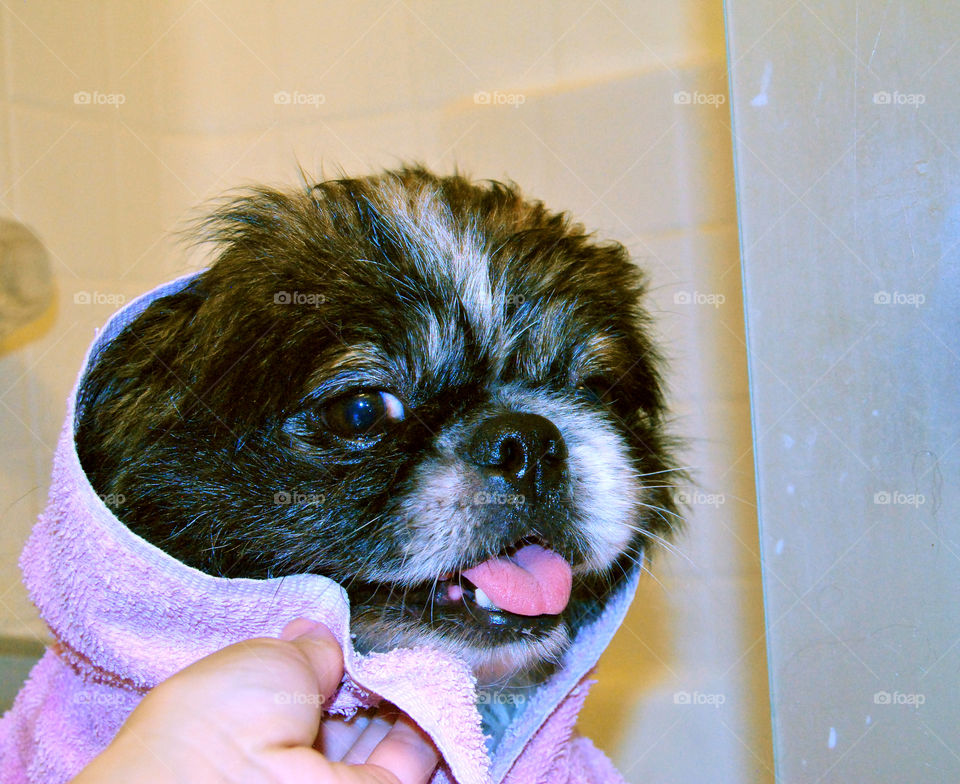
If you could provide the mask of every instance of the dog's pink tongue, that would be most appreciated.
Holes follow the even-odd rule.
[[[503,556],[491,559],[461,573],[484,592],[493,604],[505,611],[527,616],[546,614],[555,615],[563,611],[569,601],[572,583],[572,573],[570,564],[556,552],[534,544],[530,544],[522,547],[509,557]]]

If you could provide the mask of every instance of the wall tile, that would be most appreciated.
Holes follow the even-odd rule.
[[[116,184],[114,164],[115,128],[98,115],[111,109],[89,107],[92,119],[75,119],[65,113],[13,104],[12,108],[13,198],[17,216],[37,232],[50,253],[56,274],[74,277],[97,274],[114,250],[114,220],[116,200]]]

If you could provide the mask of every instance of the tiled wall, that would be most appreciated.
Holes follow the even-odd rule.
[[[42,627],[18,583],[15,557],[45,498],[52,451],[61,424],[63,405],[86,345],[116,303],[202,263],[202,254],[176,245],[170,234],[184,227],[202,200],[251,181],[294,182],[298,163],[313,173],[362,172],[410,158],[481,177],[510,177],[554,207],[570,209],[592,227],[625,243],[653,277],[652,302],[672,365],[678,431],[691,439],[685,458],[700,479],[687,532],[654,564],[625,626],[604,659],[581,725],[618,761],[630,782],[772,781],[762,615],[757,550],[724,49],[720,1],[506,3],[435,2],[354,3],[176,2],[80,4],[49,2],[5,5],[0,15],[3,88],[0,97],[0,213],[33,227],[51,253],[58,291],[57,304],[40,323],[9,337],[0,356],[0,632],[7,636],[42,636]],[[96,292],[92,304],[75,304],[75,294]]]

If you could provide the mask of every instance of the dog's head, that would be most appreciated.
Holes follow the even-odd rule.
[[[639,305],[644,279],[618,243],[598,243],[572,222],[500,183],[479,184],[414,168],[367,178],[329,181],[291,193],[258,188],[221,206],[204,226],[220,247],[217,262],[180,292],[154,302],[105,349],[83,383],[78,441],[81,460],[97,492],[121,501],[114,510],[134,531],[188,564],[217,575],[256,577],[318,572],[343,583],[350,593],[357,647],[377,649],[429,641],[457,650],[485,681],[539,669],[562,653],[577,625],[593,615],[645,545],[669,532],[676,517],[671,488],[677,475],[663,430],[663,396],[647,316]]]

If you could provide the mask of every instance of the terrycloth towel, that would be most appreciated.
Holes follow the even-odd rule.
[[[123,525],[97,496],[80,466],[74,440],[77,388],[68,401],[66,421],[55,456],[49,501],[25,547],[20,562],[30,594],[57,641],[35,667],[12,708],[0,721],[0,782],[54,784],[72,779],[110,740],[146,691],[187,665],[229,644],[256,636],[277,636],[287,622],[301,615],[324,622],[344,649],[345,678],[329,709],[345,716],[383,700],[396,704],[432,737],[444,758],[433,784],[623,782],[607,758],[586,739],[574,736],[573,727],[590,683],[587,676],[623,619],[637,583],[638,572],[613,596],[598,621],[580,630],[559,671],[531,694],[496,746],[488,750],[481,728],[475,680],[465,663],[437,649],[424,647],[361,655],[351,647],[348,596],[339,583],[315,574],[263,580],[215,578],[186,566],[139,537]],[[84,369],[96,360],[98,352],[154,300],[186,286],[190,276],[167,284],[135,300],[112,317],[86,356]]]

